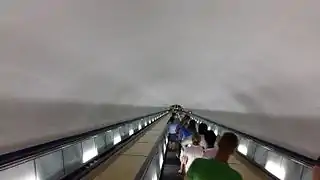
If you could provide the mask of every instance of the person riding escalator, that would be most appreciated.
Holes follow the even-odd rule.
[[[200,145],[201,137],[198,133],[194,133],[192,136],[192,143],[189,147],[185,147],[180,156],[180,161],[181,163],[179,173],[180,174],[184,175],[188,170],[193,161],[198,158],[202,158],[204,152],[204,148]]]
[[[205,123],[201,123],[198,128],[198,132],[201,138],[200,145],[201,146],[205,149],[207,148],[207,143],[205,139],[205,136],[208,131],[208,129],[207,131],[208,127]],[[183,147],[188,145],[192,144],[192,136],[190,136],[184,139],[183,140],[181,143],[181,144]]]
[[[199,158],[193,161],[187,173],[187,179],[190,180],[242,180],[242,176],[228,165],[228,161],[229,157],[233,154],[238,145],[238,139],[236,135],[232,133],[225,133],[221,138],[218,144],[219,148],[216,155],[214,159],[207,159]]]
[[[179,120],[177,116],[175,115],[177,114],[172,114],[172,115],[169,120],[168,123],[168,135],[169,133],[168,138],[169,142],[168,143],[168,147],[170,150],[174,150],[176,148],[178,141],[178,137],[176,133],[177,126],[179,125]]]

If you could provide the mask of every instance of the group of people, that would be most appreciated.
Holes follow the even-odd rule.
[[[208,129],[207,125],[203,123],[199,124],[198,129],[196,121],[192,120],[187,113],[180,122],[180,115],[173,113],[169,121],[168,132],[169,130],[169,149],[173,150],[177,150],[177,156],[180,160],[181,163],[179,173],[185,176],[189,180],[212,180],[216,179],[223,180],[242,180],[241,176],[238,172],[231,168],[228,164],[229,157],[233,154],[238,145],[238,139],[236,135],[230,132],[222,134],[222,137],[217,137],[213,131]],[[317,162],[313,169],[312,178],[314,180],[320,180],[320,156],[316,162]]]
[[[214,179],[225,180],[243,180],[240,174],[228,165],[228,160],[238,145],[238,139],[236,135],[228,132],[218,138],[212,130],[208,130],[208,126],[203,123],[199,124],[198,129],[196,121],[192,120],[189,115],[185,115],[181,121],[174,112],[169,121],[168,132],[169,130],[169,149],[177,151],[177,156],[180,160],[180,166],[179,173],[185,176],[190,180],[210,180]]]

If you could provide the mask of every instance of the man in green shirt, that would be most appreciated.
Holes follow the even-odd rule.
[[[230,154],[231,156],[238,145],[238,139],[236,135],[228,132],[223,135],[220,140],[218,144],[219,148],[215,158],[213,159],[196,159],[191,165],[187,173],[187,179],[190,180],[242,180],[242,178],[240,174],[229,166],[227,162],[230,156]]]

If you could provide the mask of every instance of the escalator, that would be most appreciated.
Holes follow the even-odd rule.
[[[173,151],[168,149],[168,150],[166,153],[163,166],[162,173],[160,177],[160,180],[183,180],[183,176],[178,173],[178,172],[180,168],[180,162],[176,155],[176,151]]]
[[[176,152],[171,151],[167,148],[168,142],[167,120],[168,110],[144,116],[78,135],[62,139],[0,156],[0,179],[17,180],[44,180],[67,179],[87,179],[102,180],[106,179],[123,180],[182,180],[184,177],[178,173],[180,166],[179,160],[176,156]],[[213,121],[194,114],[190,117],[200,123],[206,123],[209,128],[221,135],[225,132],[232,132],[238,135],[240,142],[236,154],[230,158],[229,165],[242,174],[244,180],[312,180],[312,168],[317,161],[249,135],[224,126]]]
[[[167,110],[135,118],[134,119],[122,122],[74,136],[64,138],[18,151],[6,154],[0,156],[0,179],[17,180],[42,180],[71,179],[81,179],[91,172],[94,169],[107,160],[113,157],[116,153],[129,146],[137,139],[146,133],[164,117],[168,114]]]
[[[143,166],[144,162],[146,161],[147,157],[152,150],[154,145],[155,145],[155,141],[158,137],[162,135],[163,128],[165,129],[168,119],[164,117],[155,124],[148,129],[144,134],[136,139],[126,147],[121,150],[117,152],[117,154],[103,163],[97,168],[96,168],[84,179],[103,180],[107,179],[122,180],[130,180],[134,179],[137,175],[139,171],[141,166]]]
[[[236,134],[240,141],[236,152],[230,158],[228,162],[229,166],[239,172],[242,176],[243,180],[312,180],[312,167],[316,164],[316,160],[311,159],[305,156],[265,141],[214,122],[214,121],[207,119],[195,114],[192,114],[191,118],[197,121],[197,123],[206,123],[209,128],[221,136],[225,132],[232,132]],[[176,156],[175,152],[167,151],[168,135],[167,130],[164,130],[162,138],[158,140],[153,151],[149,155],[147,165],[141,167],[142,171],[135,180],[181,180],[185,178],[178,173],[180,165],[179,159]]]

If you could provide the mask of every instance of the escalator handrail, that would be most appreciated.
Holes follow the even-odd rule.
[[[100,165],[105,162],[110,158],[114,157],[118,155],[117,152],[121,151],[122,148],[126,148],[127,145],[133,142],[137,142],[133,139],[140,138],[142,134],[146,133],[157,121],[155,121],[150,124],[144,127],[130,136],[128,136],[123,139],[119,143],[114,145],[109,149],[98,155],[82,165],[82,166],[60,178],[60,180],[73,180],[84,179],[88,179],[87,175]],[[164,114],[158,118],[158,120],[163,118],[166,114]]]
[[[83,133],[55,140],[45,143],[31,147],[12,152],[6,154],[0,155],[0,170],[2,170],[10,168],[23,163],[37,158],[53,152],[65,147],[68,146],[75,144],[95,135],[106,131],[115,127],[130,123],[131,122],[151,116],[162,113],[167,112],[167,110],[163,110],[163,111],[156,112],[128,120],[113,124],[100,128]]]
[[[306,156],[302,155],[298,153],[287,149],[283,147],[281,147],[277,145],[258,138],[250,135],[246,133],[241,132],[237,130],[226,126],[216,122],[212,120],[196,114],[192,113],[192,116],[199,117],[197,118],[203,119],[210,122],[214,123],[216,125],[240,135],[248,139],[256,142],[261,145],[262,145],[275,152],[278,152],[292,159],[292,160],[304,165],[305,166],[311,167],[315,165],[317,161],[313,159]]]

